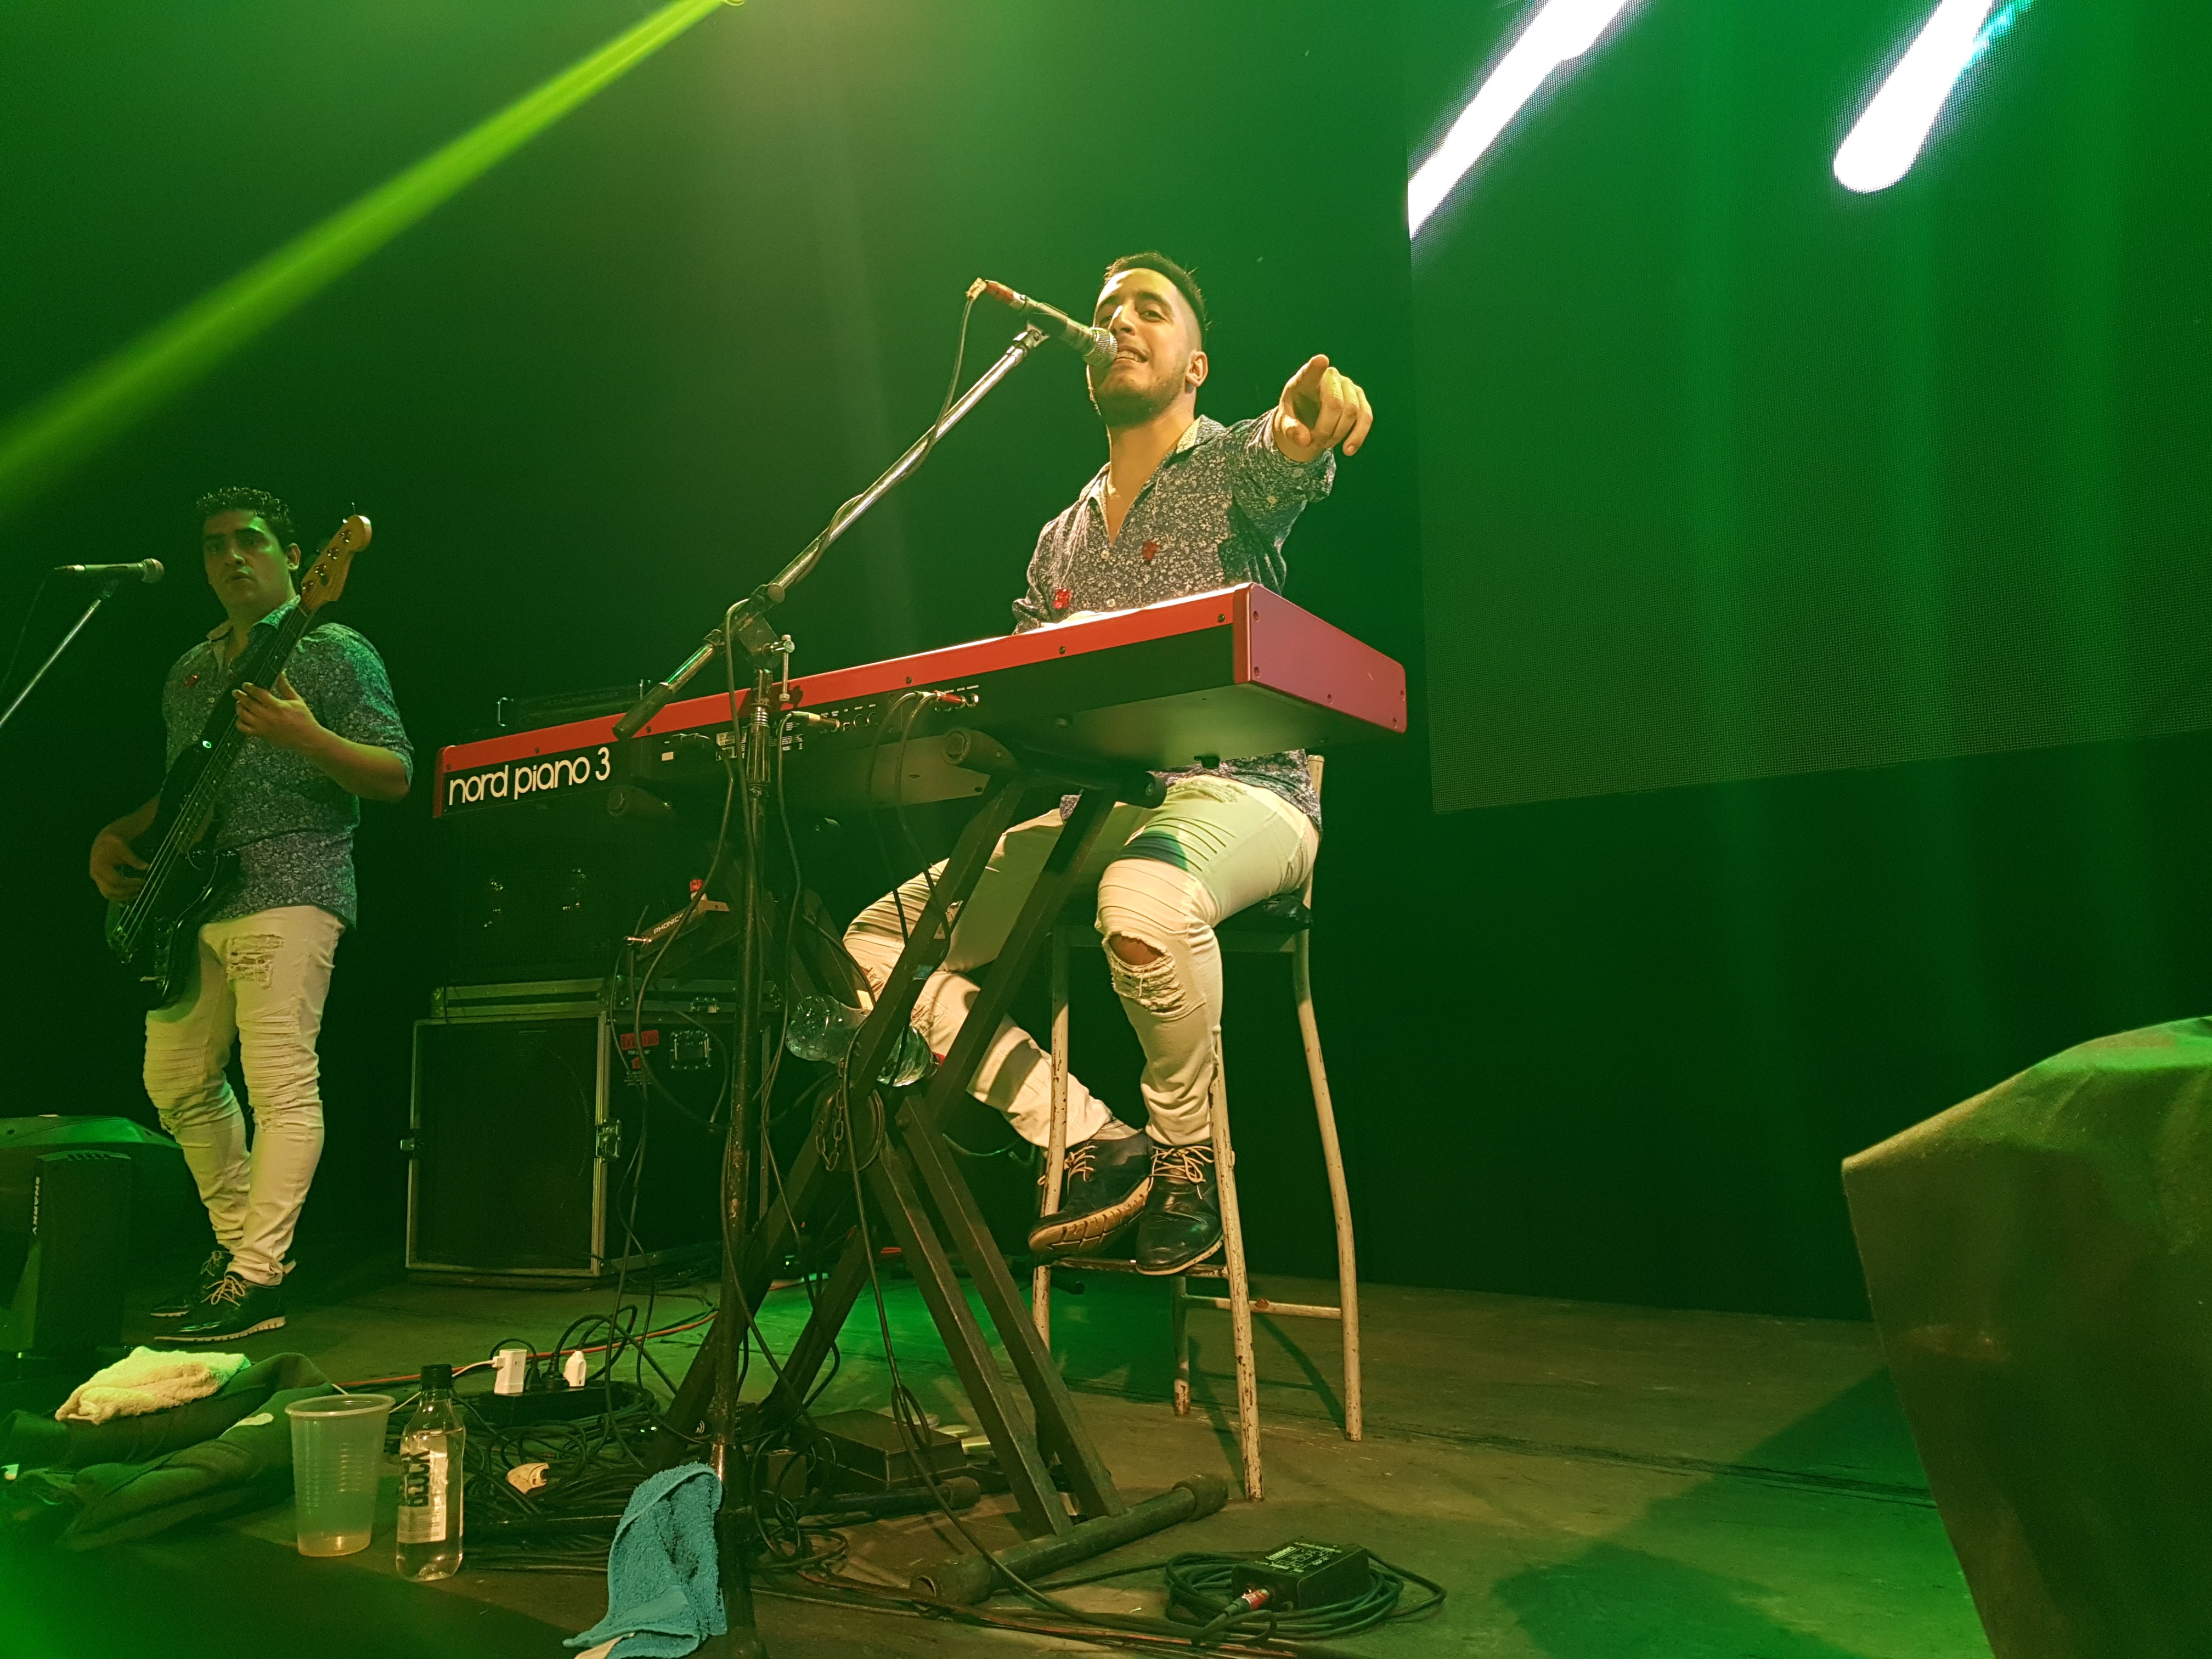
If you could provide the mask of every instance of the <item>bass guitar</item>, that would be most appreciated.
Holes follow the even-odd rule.
[[[217,799],[246,739],[236,725],[235,690],[247,684],[271,687],[324,608],[341,597],[354,556],[371,540],[372,527],[366,517],[349,516],[319,552],[300,586],[298,604],[271,636],[250,647],[218,696],[197,739],[179,754],[164,777],[155,820],[132,848],[149,866],[138,891],[108,906],[105,931],[107,946],[152,1008],[164,1007],[184,995],[191,982],[199,927],[237,866],[238,853],[204,845],[216,816]]]

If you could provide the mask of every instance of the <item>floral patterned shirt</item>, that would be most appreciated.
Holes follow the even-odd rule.
[[[1050,624],[1083,611],[1117,611],[1249,581],[1280,592],[1287,573],[1283,545],[1303,507],[1330,492],[1335,467],[1333,452],[1305,463],[1292,461],[1276,447],[1268,415],[1227,426],[1204,416],[1197,417],[1137,494],[1116,536],[1109,537],[1103,513],[1109,469],[1102,467],[1071,506],[1043,527],[1029,567],[1027,592],[1013,605],[1017,632]],[[1320,806],[1301,750],[1223,759],[1217,774],[1271,790],[1286,798],[1319,825]],[[1164,775],[1168,780],[1206,775],[1202,767]]]
[[[238,878],[208,918],[221,921],[286,906],[313,904],[352,927],[358,897],[351,850],[360,801],[302,757],[255,738],[246,739],[220,793],[210,844],[240,852]],[[385,665],[364,636],[341,624],[325,622],[303,635],[285,672],[324,727],[355,741],[392,750],[412,774],[413,750],[398,716]],[[227,693],[235,666],[221,655],[226,624],[180,657],[168,672],[161,695],[169,763],[195,742],[216,698]],[[256,646],[264,629],[274,630],[297,603],[295,599],[255,623]]]

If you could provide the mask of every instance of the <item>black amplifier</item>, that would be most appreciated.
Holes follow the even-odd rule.
[[[688,821],[657,796],[634,787],[587,802],[574,799],[529,804],[495,822],[458,823],[444,846],[447,946],[443,979],[449,983],[512,983],[600,977],[614,972],[623,939],[685,903],[692,880],[705,876],[710,860],[714,816]]]
[[[434,1013],[415,1025],[405,1265],[414,1276],[451,1282],[537,1284],[591,1282],[717,1241],[721,1139],[717,1122],[726,1100],[733,1004],[726,981],[655,983],[638,1018],[614,981],[582,979],[447,987],[434,994]]]

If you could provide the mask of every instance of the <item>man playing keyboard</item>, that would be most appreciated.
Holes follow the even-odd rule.
[[[1249,905],[1304,885],[1318,846],[1320,811],[1302,753],[1291,750],[1171,774],[1161,807],[1115,807],[1082,876],[1097,882],[1097,921],[1115,990],[1145,1053],[1143,1128],[1127,1125],[1070,1077],[1062,1205],[1030,1232],[1030,1248],[1048,1255],[1096,1248],[1133,1222],[1139,1270],[1172,1274],[1216,1253],[1222,1237],[1208,1105],[1218,1053],[1223,985],[1214,924]],[[1318,355],[1297,370],[1268,412],[1226,428],[1194,410],[1207,370],[1204,296],[1188,270],[1156,252],[1121,258],[1108,267],[1092,319],[1117,343],[1111,364],[1088,371],[1091,397],[1106,431],[1109,459],[1068,507],[1042,530],[1015,613],[1017,631],[1251,581],[1280,592],[1285,579],[1284,544],[1304,507],[1329,492],[1338,445],[1348,457],[1364,442],[1373,416],[1364,392]],[[969,973],[994,959],[1064,823],[1065,808],[1009,830],[957,921],[944,964],[924,986],[912,1019],[936,1054],[946,1054],[978,991]],[[1048,1144],[1050,1124],[1049,1058],[1011,1022],[1002,1024],[969,1085],[1034,1145]],[[846,945],[880,993],[927,896],[927,878],[919,874],[863,911],[846,933]]]

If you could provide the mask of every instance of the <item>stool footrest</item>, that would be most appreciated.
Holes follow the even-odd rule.
[[[1249,1303],[1253,1313],[1339,1320],[1343,1316],[1340,1306],[1300,1304],[1255,1297]],[[1133,1261],[1064,1256],[1048,1264],[1055,1270],[1135,1273],[1139,1270]],[[1177,1278],[1227,1281],[1226,1269],[1220,1263],[1198,1263],[1173,1273],[1147,1275],[1165,1280]],[[1228,1310],[1232,1304],[1227,1297],[1192,1296],[1193,1304]]]
[[[1254,1314],[1341,1320],[1342,1310],[1336,1306],[1279,1302],[1255,1297],[1248,1304]],[[1218,1297],[1192,1297],[1191,1301],[1199,1305],[1206,1305],[1226,1311],[1231,1309],[1231,1298]]]
[[[1071,1256],[1054,1259],[1045,1264],[1055,1270],[1135,1273],[1141,1272],[1133,1261],[1109,1258],[1093,1258]],[[1202,1261],[1173,1273],[1146,1275],[1164,1280],[1177,1278],[1217,1279],[1226,1282],[1228,1277],[1225,1265],[1218,1261]]]

